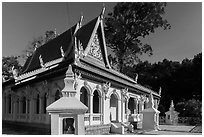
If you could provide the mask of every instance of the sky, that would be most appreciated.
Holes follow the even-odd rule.
[[[114,7],[117,3],[107,2],[102,3],[100,2],[92,3],[94,2],[61,3],[52,2],[36,3],[32,2],[24,3],[8,3],[3,2],[2,5],[2,56],[21,55],[23,51],[29,43],[33,41],[33,39],[44,35],[47,30],[52,30],[56,29],[57,33],[61,33],[65,31],[70,27],[76,24],[79,20],[81,15],[85,16],[84,17],[82,24],[85,24],[100,14],[104,3],[106,8],[105,15],[106,16],[108,12],[112,12]],[[153,55],[150,57],[146,56],[142,56],[142,60],[147,60],[152,63],[156,62],[161,61],[165,58],[169,60],[176,61],[181,61],[186,58],[192,59],[198,53],[202,52],[202,2],[185,2],[187,3],[168,2],[165,11],[164,19],[165,17],[171,25],[171,29],[167,30],[157,29],[155,33],[151,34],[142,40],[143,42],[151,45],[153,49]]]

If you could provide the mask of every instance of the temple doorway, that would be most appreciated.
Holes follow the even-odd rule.
[[[116,95],[114,94],[112,94],[110,98],[110,121],[113,122],[119,121],[118,120],[118,99]]]

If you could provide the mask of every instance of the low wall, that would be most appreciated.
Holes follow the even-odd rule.
[[[105,124],[107,125],[96,125],[86,126],[85,129],[85,134],[88,135],[100,135],[109,134],[110,133],[110,129],[111,125],[109,124]]]
[[[202,118],[200,117],[178,117],[178,124],[192,125],[201,124],[202,122]],[[165,117],[166,116],[160,116],[159,119],[159,124],[166,124]]]

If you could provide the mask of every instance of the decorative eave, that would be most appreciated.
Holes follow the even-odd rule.
[[[18,76],[18,78],[16,82],[16,84],[18,84],[29,80],[34,79],[36,75],[44,72],[50,69],[57,67],[59,64],[63,59],[64,58],[60,58],[46,63],[44,64],[45,66],[45,68],[41,68],[28,72]]]
[[[149,89],[138,84],[133,80],[130,78],[114,70],[105,68],[106,67],[101,67],[97,65],[92,62],[88,62],[82,59],[81,60],[82,64],[77,64],[77,67],[81,69],[82,70],[84,70],[94,73],[93,75],[99,75],[99,77],[106,77],[106,78],[116,82],[117,83],[121,83],[118,85],[125,85],[130,87],[135,90],[146,93],[147,94],[151,93],[152,92],[154,96],[158,97],[159,98],[161,97],[155,92],[150,89]],[[118,73],[113,73],[116,72]]]

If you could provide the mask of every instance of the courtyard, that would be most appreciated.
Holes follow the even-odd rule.
[[[125,133],[125,135],[135,135],[133,134],[142,135],[202,135],[202,133],[196,133],[188,132],[196,126],[192,126],[178,125],[177,126],[171,125],[160,125],[160,131],[152,131],[154,130],[149,131],[139,130],[135,130],[134,133]],[[40,129],[35,129],[26,127],[26,129],[25,131],[25,127],[22,127],[18,126],[19,127],[8,125],[4,125],[2,129],[2,134],[13,135],[46,135],[50,134],[49,131],[44,130]],[[200,125],[199,130],[202,131],[202,126],[201,127]],[[109,134],[112,135],[117,135],[115,134]]]

